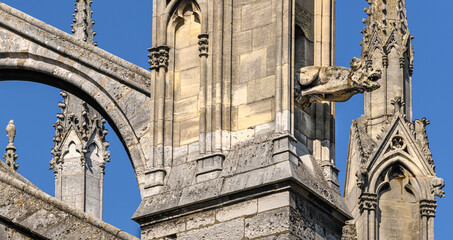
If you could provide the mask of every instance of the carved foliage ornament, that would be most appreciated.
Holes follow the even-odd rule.
[[[377,195],[372,193],[362,193],[362,195],[360,197],[359,207],[361,212],[362,212],[365,210],[376,210],[377,204]]]
[[[169,47],[167,46],[158,46],[158,47],[147,49],[151,53],[147,56],[151,59],[148,61],[150,65],[150,69],[153,70],[157,69],[160,67],[167,69],[168,65],[169,57]]]

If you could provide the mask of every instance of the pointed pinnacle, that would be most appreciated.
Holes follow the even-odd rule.
[[[93,29],[94,21],[90,18],[92,18],[93,11],[91,10],[91,6],[92,0],[76,0],[75,4],[76,8],[74,10],[74,15],[73,24],[71,24],[72,29],[71,31],[74,36],[90,44],[95,45],[94,38],[94,33]]]

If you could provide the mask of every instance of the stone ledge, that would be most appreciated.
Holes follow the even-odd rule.
[[[255,198],[272,192],[290,189],[301,194],[309,196],[308,199],[318,205],[325,206],[333,211],[333,215],[342,221],[348,220],[351,216],[343,200],[340,195],[326,184],[321,183],[321,180],[315,178],[305,170],[288,161],[285,161],[262,168],[246,172],[229,177],[224,177],[200,183],[181,189],[177,189],[149,197],[144,199],[132,217],[133,220],[141,224],[161,221],[170,218],[178,217],[198,211],[247,199]]]

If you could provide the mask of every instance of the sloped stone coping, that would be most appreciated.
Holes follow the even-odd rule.
[[[35,187],[21,181],[13,177],[13,176],[2,171],[0,171],[0,181],[1,181],[17,189],[41,200],[47,203],[52,205],[60,210],[65,212],[75,217],[80,219],[82,222],[87,223],[121,239],[128,240],[139,240],[138,238],[127,233],[101,220],[89,215],[86,213],[78,209],[72,207],[43,192],[43,191]]]
[[[48,24],[26,14],[3,3],[0,3],[0,18],[2,18],[0,25],[16,31],[39,44],[74,59],[108,75],[112,76],[119,81],[139,91],[148,95],[150,94],[149,90],[147,86],[150,81],[150,72],[142,68],[116,56],[106,51],[85,42]],[[20,28],[16,25],[25,25],[28,24],[32,26]]]

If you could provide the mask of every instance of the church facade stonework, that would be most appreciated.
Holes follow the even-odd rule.
[[[349,68],[335,66],[335,0],[153,0],[152,45],[149,49],[149,72],[95,47],[89,0],[77,0],[72,36],[56,29],[0,2],[0,80],[22,80],[39,82],[63,89],[62,113],[57,116],[54,157],[51,162],[56,178],[56,199],[44,193],[16,172],[14,137],[9,137],[7,164],[0,161],[0,237],[23,239],[137,239],[102,221],[102,182],[105,163],[109,158],[101,114],[108,121],[124,144],[135,172],[142,201],[132,218],[141,226],[141,239],[420,239],[433,239],[433,219],[435,211],[435,196],[443,196],[443,180],[436,177],[425,128],[429,122],[425,119],[411,121],[411,83],[413,53],[403,0],[369,1],[367,27],[364,31],[361,59],[353,58]],[[335,160],[335,102],[342,102],[359,93],[365,93],[365,116],[353,121],[344,194],[342,198]]]

